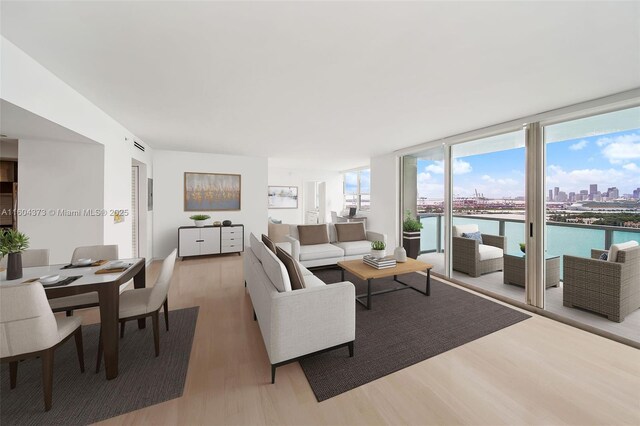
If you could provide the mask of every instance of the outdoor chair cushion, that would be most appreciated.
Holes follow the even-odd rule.
[[[619,251],[638,246],[638,242],[634,240],[630,241],[611,245],[610,249],[608,253],[608,258],[606,259],[610,262],[617,262],[618,253]]]
[[[480,261],[496,259],[503,257],[503,250],[497,247],[492,246],[488,245],[480,244],[478,249],[479,253],[479,259]]]

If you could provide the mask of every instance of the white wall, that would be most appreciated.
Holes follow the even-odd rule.
[[[399,235],[399,164],[397,156],[393,154],[381,156],[372,158],[370,163],[371,169],[371,209],[367,216],[368,228],[375,231],[386,233],[388,241],[387,243],[388,249],[392,250],[401,243]]]
[[[142,141],[84,97],[26,54],[3,36],[1,41],[0,98],[99,143],[104,146],[103,189],[103,205],[105,209],[129,209],[131,201],[131,186],[130,175],[131,159],[135,158],[146,164],[150,174],[152,152],[148,146],[144,153],[133,147],[133,139],[145,145]],[[118,244],[121,257],[126,257],[131,255],[131,225],[130,218],[126,218],[124,223],[114,224],[111,217],[105,217],[101,223],[105,244]]]
[[[213,220],[230,220],[234,223],[245,224],[245,245],[247,245],[250,231],[258,235],[267,232],[267,158],[155,150],[153,159],[154,173],[154,257],[162,257],[168,255],[172,249],[177,247],[178,227],[193,224],[189,217],[196,213],[184,211],[184,172],[228,173],[241,175],[241,211],[231,211],[201,212],[211,216]]]
[[[316,170],[307,170],[291,168],[277,168],[269,167],[268,174],[268,184],[279,186],[297,186],[299,194],[298,209],[268,209],[268,216],[280,220],[284,223],[300,224],[304,223],[304,205],[306,197],[304,186],[304,182],[326,182],[327,210],[327,217],[325,221],[330,222],[330,212],[333,210],[339,212],[343,207],[343,191],[342,174],[336,171]]]
[[[30,248],[50,248],[50,263],[70,262],[74,247],[101,244],[103,240],[103,217],[86,215],[76,216],[59,215],[58,209],[72,210],[95,209],[102,209],[104,201],[103,187],[104,181],[104,148],[100,144],[20,139],[19,144],[18,165],[18,209],[45,211],[46,215],[22,216],[18,217],[18,229],[30,237]],[[51,209],[56,210],[55,214],[51,214]]]

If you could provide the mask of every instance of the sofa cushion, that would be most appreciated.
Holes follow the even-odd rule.
[[[472,233],[480,231],[477,224],[470,224],[468,225],[457,225],[452,227],[452,233],[453,237],[462,237],[463,232],[464,233]]]
[[[314,245],[310,245],[300,246],[300,260],[303,261],[320,259],[338,257],[344,257],[344,250],[341,248],[331,244],[316,244]]]
[[[261,262],[262,256],[262,252],[264,249],[264,244],[260,241],[257,238],[252,232],[250,235],[250,245],[251,249],[258,260]]]
[[[344,255],[347,256],[363,255],[371,253],[371,242],[366,240],[361,241],[357,241],[333,243],[344,250]]]
[[[262,252],[262,266],[269,279],[277,290],[281,292],[291,291],[291,285],[288,273],[283,263],[277,258],[276,254],[265,248]]]
[[[466,238],[475,240],[479,242],[479,244],[483,244],[482,238],[482,234],[478,231],[479,232],[472,232],[470,233],[464,232],[462,235],[463,238]]]
[[[298,225],[298,229],[300,245],[308,245],[329,244],[329,238],[327,226],[324,223],[319,225]]]
[[[634,240],[625,242],[611,245],[610,249],[608,253],[608,262],[617,262],[618,253],[619,251],[638,246],[638,242]]]
[[[364,224],[363,222],[356,222],[350,223],[335,224],[337,236],[336,238],[338,242],[346,242],[359,241],[366,240],[366,234]]]
[[[504,257],[503,256],[503,249],[489,245],[479,244],[479,261],[490,260]]]
[[[274,253],[276,253],[276,245],[267,235],[263,234],[262,235],[262,241],[268,249],[269,249]]]
[[[303,275],[299,269],[297,263],[289,253],[278,247],[277,246],[276,252],[278,259],[280,259],[285,266],[288,273],[292,291],[293,290],[297,290],[305,288],[305,283],[303,279]]]
[[[307,275],[309,276],[304,276],[305,286],[305,288],[321,287],[326,285],[324,282],[314,275]]]

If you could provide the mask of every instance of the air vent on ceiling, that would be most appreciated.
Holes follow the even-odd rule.
[[[145,150],[144,146],[136,141],[134,141],[134,146],[138,149],[144,152]]]

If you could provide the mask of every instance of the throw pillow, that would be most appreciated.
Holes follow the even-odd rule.
[[[279,247],[277,247],[276,250],[278,259],[284,264],[289,276],[290,281],[292,290],[296,290],[305,288],[303,277],[301,272],[296,262],[291,255]]]
[[[599,256],[599,260],[605,260],[605,262],[608,258],[608,254],[609,253],[605,252],[603,253]]]
[[[266,247],[267,246],[275,255],[276,253],[276,246],[274,242],[264,234],[262,234],[262,240]]]
[[[479,232],[465,233],[464,234],[463,232],[462,237],[471,239],[476,240],[480,243],[478,244],[483,244],[482,236],[481,232],[477,231]]]
[[[299,240],[301,245],[329,244],[329,237],[328,233],[327,226],[323,224],[318,225],[298,225]]]
[[[344,242],[359,241],[366,240],[366,233],[364,223],[360,222],[353,223],[349,223],[335,224],[338,242]]]

